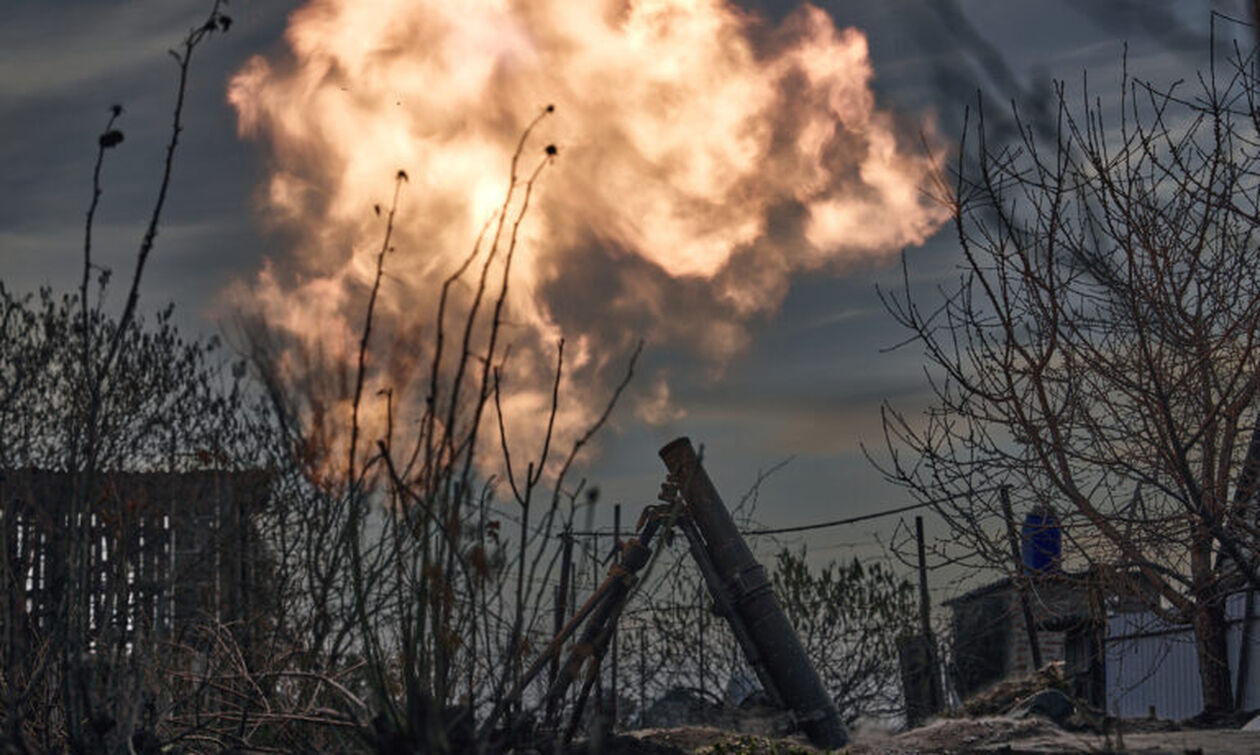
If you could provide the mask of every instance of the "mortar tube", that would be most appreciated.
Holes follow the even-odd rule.
[[[659,453],[674,480],[678,481],[692,520],[703,535],[710,558],[748,633],[756,646],[761,660],[772,676],[784,703],[794,712],[797,721],[812,743],[822,748],[840,748],[848,742],[848,736],[837,709],[805,652],[794,629],[773,593],[765,571],[756,560],[737,528],[718,492],[702,466],[689,439],[684,436],[664,446]]]

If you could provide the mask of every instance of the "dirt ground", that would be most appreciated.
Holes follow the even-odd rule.
[[[1100,735],[1090,732],[1067,731],[1046,720],[1034,717],[1023,719],[1004,717],[941,720],[908,732],[892,736],[855,731],[854,743],[845,752],[858,753],[950,753],[983,752],[1033,753],[1084,752],[1182,753],[1260,753],[1260,732],[1246,732],[1233,729],[1193,729],[1151,731],[1150,727],[1135,723],[1121,724],[1118,733]]]
[[[986,717],[982,718],[941,720],[899,735],[867,730],[854,731],[852,744],[840,752],[856,755],[928,753],[1043,753],[1110,752],[1187,754],[1192,753],[1260,753],[1260,733],[1226,729],[1154,730],[1143,722],[1122,723],[1119,733],[1106,736],[1085,732],[1067,731],[1041,718]],[[711,753],[715,755],[808,755],[819,751],[800,738],[777,738],[737,733],[706,727],[684,727],[638,731],[617,736],[604,750],[612,755],[665,755],[673,753]]]

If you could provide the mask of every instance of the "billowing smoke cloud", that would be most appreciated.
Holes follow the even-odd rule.
[[[256,279],[237,290],[274,329],[323,354],[347,360],[353,356],[385,223],[373,206],[388,206],[397,170],[408,173],[378,309],[384,339],[400,348],[374,365],[372,391],[391,386],[431,333],[440,282],[466,258],[478,234],[503,203],[511,157],[524,130],[549,103],[555,106],[526,143],[519,172],[524,179],[554,143],[559,155],[538,181],[511,271],[506,337],[513,345],[513,414],[524,419],[546,407],[557,339],[566,337],[567,428],[588,420],[636,339],[688,351],[715,366],[746,345],[748,322],[776,310],[794,273],[836,270],[922,242],[942,221],[944,211],[921,191],[934,162],[914,139],[901,139],[890,115],[875,108],[866,38],[855,29],[837,29],[825,12],[805,4],[776,28],[722,0],[314,0],[292,15],[287,32],[288,56],[255,57],[232,80],[229,93],[243,136],[259,141],[270,158],[270,176],[260,194],[267,219],[292,242]],[[640,382],[638,410],[649,421],[672,417],[667,385],[659,374]]]

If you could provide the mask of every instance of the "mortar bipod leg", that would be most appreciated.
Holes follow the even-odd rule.
[[[702,537],[694,522],[688,516],[679,516],[677,523],[687,538],[691,554],[721,615],[728,623],[746,659],[754,671],[771,705],[778,708],[786,708],[782,697],[765,663],[742,618],[735,609],[732,599],[709,556]]]
[[[606,589],[608,598],[593,615],[582,634],[582,638],[575,647],[575,651],[570,653],[569,662],[573,662],[576,649],[593,640],[602,627],[610,622],[614,625],[632,589],[638,580],[637,574],[649,561],[653,552],[653,539],[666,517],[657,515],[648,517],[637,536],[619,545],[621,556],[619,561],[610,566],[602,591]],[[562,672],[557,679],[557,684],[568,685]]]
[[[638,579],[638,574],[649,562],[653,553],[652,541],[662,525],[668,528],[676,517],[671,511],[649,506],[639,521],[639,536],[618,544],[620,559],[609,568],[610,581],[615,576],[620,587],[584,629],[581,641],[575,647],[546,697],[549,711],[556,704],[579,673],[585,657],[591,657],[588,675],[576,701],[571,722],[564,736],[565,744],[571,740],[579,724],[584,706],[609,646],[622,612]]]
[[[578,675],[587,658],[597,657],[599,652],[598,640],[619,616],[629,593],[625,580],[628,575],[617,564],[610,571],[608,596],[584,627],[581,635],[562,664],[560,672],[545,694],[545,724],[549,726],[553,723],[560,703],[572,682]],[[612,582],[615,577],[618,581]]]
[[[554,724],[561,701],[572,683],[580,675],[583,665],[587,665],[592,673],[597,672],[616,624],[628,599],[635,580],[634,573],[616,563],[610,570],[610,578],[616,578],[609,592],[609,596],[586,624],[580,637],[571,650],[556,678],[544,696],[546,713],[543,725],[549,728]],[[584,685],[575,706],[575,723],[580,715],[590,685]],[[566,743],[577,725],[573,722],[565,736]]]
[[[564,628],[548,645],[531,665],[519,682],[511,688],[510,692],[499,700],[478,731],[479,738],[484,739],[488,737],[510,704],[521,696],[524,691],[545,666],[552,656],[561,652],[564,643],[592,613],[597,613],[600,608],[605,605],[617,582],[611,575],[588,599],[581,609],[573,616]]]
[[[628,600],[628,592],[615,607],[608,620],[600,629],[598,635],[594,638],[592,658],[588,666],[588,672],[574,707],[570,723],[563,739],[564,745],[570,743],[580,723],[586,702],[600,672],[603,660],[610,646],[611,640],[622,611]]]
[[[592,641],[600,627],[608,623],[610,616],[614,622],[637,579],[634,575],[647,564],[652,554],[652,541],[663,522],[667,523],[669,518],[659,515],[647,516],[638,535],[623,544],[621,563],[612,565],[602,585],[535,661],[520,682],[508,696],[499,701],[479,730],[479,736],[483,740],[489,736],[508,703],[517,698],[544,667],[553,654],[561,652],[564,642],[585,620],[589,620],[557,678],[546,694],[547,706],[564,695],[572,678],[568,671],[575,660],[580,665],[579,654],[588,653],[593,646]],[[514,731],[521,722],[520,718],[509,722],[508,731]]]

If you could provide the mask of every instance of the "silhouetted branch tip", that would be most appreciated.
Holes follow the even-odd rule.
[[[112,148],[123,142],[124,136],[122,132],[116,129],[111,129],[100,135],[99,140],[99,144],[102,149],[107,149]]]

